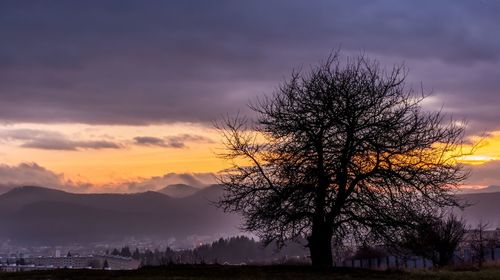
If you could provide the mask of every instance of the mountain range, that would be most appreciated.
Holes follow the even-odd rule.
[[[152,238],[164,240],[171,238],[181,239],[191,235],[216,237],[240,234],[241,217],[235,214],[228,214],[215,207],[213,203],[224,193],[220,184],[199,189],[186,185],[172,185],[155,192],[151,191],[131,194],[77,194],[49,188],[30,186],[15,188],[0,195],[0,238],[7,239],[19,244],[45,245],[94,242],[112,240],[119,240],[130,237],[141,238]],[[490,227],[500,227],[500,191],[489,193],[468,193],[456,195],[462,200],[470,204],[464,211],[457,211],[458,215],[464,217],[469,225],[475,227],[479,221],[488,222]]]
[[[500,192],[480,193],[477,193],[461,194],[457,196],[468,205],[463,211],[455,211],[460,216],[462,216],[467,223],[471,228],[477,227],[479,223],[487,224],[487,228],[492,229],[496,228],[500,228]]]
[[[58,244],[118,240],[132,236],[138,238],[151,238],[167,240],[172,237],[180,239],[190,235],[207,236],[235,235],[239,233],[238,227],[241,219],[237,215],[225,213],[212,204],[222,193],[221,185],[213,185],[195,192],[189,196],[174,198],[159,192],[148,192],[129,194],[76,194],[48,188],[27,186],[13,189],[0,196],[0,237],[10,239],[13,243],[32,244]]]
[[[172,184],[156,191],[172,197],[186,197],[192,195],[201,189],[185,184]]]

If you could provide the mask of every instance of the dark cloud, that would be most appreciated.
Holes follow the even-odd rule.
[[[140,137],[135,137],[134,140],[135,144],[147,146],[156,146],[165,147],[166,145],[165,140],[160,138],[147,136],[138,136]]]
[[[186,143],[190,142],[195,143],[213,143],[213,140],[203,136],[198,135],[184,134],[179,135],[170,136],[163,138],[144,136],[134,137],[134,143],[138,145],[149,146],[154,146],[170,148],[186,148]]]
[[[346,54],[363,52],[379,59],[385,64],[405,61],[410,70],[410,82],[424,82],[456,116],[469,118],[472,125],[488,130],[500,127],[495,121],[494,104],[499,104],[500,74],[500,37],[496,36],[499,24],[500,2],[491,0],[479,1],[333,1],[219,1],[215,3],[204,1],[1,1],[0,6],[0,99],[0,119],[7,121],[54,122],[79,122],[95,124],[143,124],[185,121],[208,123],[222,114],[245,110],[244,105],[256,95],[270,92],[296,67],[315,63],[340,45]]]
[[[0,139],[3,140],[16,141],[21,142],[20,147],[31,148],[50,150],[66,150],[71,151],[85,149],[118,149],[122,147],[121,145],[110,141],[101,140],[79,141],[69,139],[64,135],[58,132],[46,131],[31,129],[12,129],[8,130],[4,130],[0,131]]]
[[[91,149],[118,149],[122,147],[115,143],[108,141],[74,141],[66,139],[34,139],[36,140],[31,140],[22,144],[21,147],[51,150],[68,150]]]

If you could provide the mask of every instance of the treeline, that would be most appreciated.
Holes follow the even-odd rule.
[[[178,264],[244,264],[285,263],[298,263],[307,262],[307,249],[303,246],[304,242],[288,242],[281,250],[277,250],[276,244],[272,244],[265,246],[260,242],[254,240],[244,236],[239,236],[226,239],[222,238],[210,244],[202,245],[193,249],[181,250],[178,251],[167,248],[162,251],[157,249],[141,251],[138,249],[132,250],[128,247],[124,247],[120,249],[115,248],[110,254],[126,257],[130,257],[141,261],[142,266],[148,266]]]

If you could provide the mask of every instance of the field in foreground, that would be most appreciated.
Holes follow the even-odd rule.
[[[500,279],[500,268],[489,268],[479,271],[415,271],[411,272],[393,271],[374,271],[359,269],[349,269],[315,270],[310,267],[292,266],[220,266],[185,265],[181,266],[153,267],[148,267],[133,271],[66,270],[39,271],[10,273],[0,272],[0,279],[4,280],[13,279],[111,279],[222,279],[334,279],[338,280],[367,279],[387,280],[398,279],[412,280],[423,279],[437,279],[441,280],[454,279],[461,279],[465,280],[472,279]]]

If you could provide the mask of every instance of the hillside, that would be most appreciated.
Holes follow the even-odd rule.
[[[199,189],[189,185],[183,184],[172,184],[174,185],[169,185],[159,190],[157,190],[157,192],[173,197],[178,197],[178,198],[182,197],[186,197],[192,195],[198,191],[201,189]]]
[[[205,198],[206,193],[219,193],[219,186],[212,186],[190,196],[182,198],[174,198],[155,192],[148,192],[132,194],[77,194],[41,187],[24,187],[14,189],[0,196],[0,236],[11,239],[13,242],[31,244],[58,244],[66,242],[88,242],[129,237],[146,237],[166,239],[170,237],[183,238],[190,235],[203,235],[238,234],[237,228],[240,220],[237,216],[224,213],[212,205],[209,199]]]
[[[129,194],[78,194],[40,187],[26,187],[16,188],[0,195],[0,236],[22,244],[57,244],[111,240],[134,236],[138,238],[145,237],[157,238],[165,240],[171,237],[182,239],[190,235],[207,236],[234,235],[239,234],[240,216],[224,213],[212,204],[224,193],[222,187],[218,185],[198,189],[185,185],[175,188],[192,191],[197,190],[190,195],[185,194],[180,197],[173,197],[157,192],[148,192]],[[500,227],[500,192],[478,193],[458,195],[460,199],[471,204],[463,212],[457,210],[457,214],[464,217],[471,226],[475,226],[481,220],[489,222],[490,227]]]
[[[459,192],[459,193],[464,194],[486,193],[500,192],[500,186],[495,185],[491,185],[486,187],[480,188],[461,188]]]
[[[466,194],[458,195],[458,198],[470,205],[463,211],[457,211],[458,215],[462,215],[465,219],[469,225],[473,227],[477,225],[480,221],[488,223],[490,228],[500,227],[500,192],[492,192],[490,193],[478,193]]]

